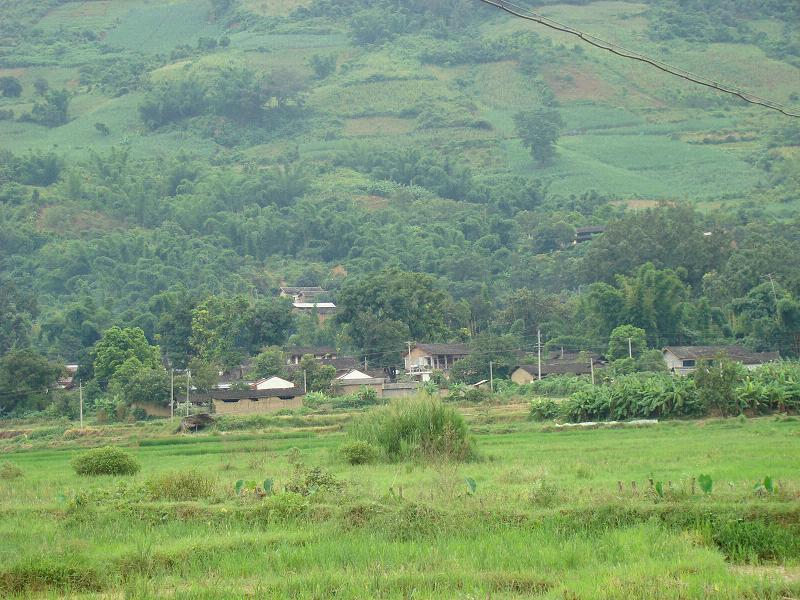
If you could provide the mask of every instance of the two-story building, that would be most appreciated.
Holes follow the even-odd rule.
[[[403,355],[406,374],[414,376],[423,381],[428,381],[434,370],[448,371],[454,363],[470,354],[470,350],[466,344],[456,343],[449,344],[427,343],[416,343],[410,345]]]

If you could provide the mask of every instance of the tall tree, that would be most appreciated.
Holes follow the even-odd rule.
[[[48,393],[62,371],[62,367],[49,361],[44,357],[31,350],[22,350],[12,352],[0,358],[0,418],[11,413],[44,408],[50,399]]]
[[[543,165],[549,164],[556,155],[556,145],[559,135],[565,124],[558,110],[553,108],[540,108],[531,111],[517,113],[514,117],[517,133],[526,147],[530,150],[531,154],[536,161]]]
[[[0,282],[0,356],[14,349],[24,348],[28,345],[32,321],[38,313],[38,308],[34,298],[22,292],[10,279],[2,278]]]
[[[430,275],[403,271],[396,269],[388,269],[346,281],[338,295],[339,309],[338,322],[347,325],[349,334],[359,348],[368,348],[366,342],[373,334],[357,326],[359,319],[369,314],[374,315],[373,323],[392,322],[396,324],[395,329],[407,328],[408,334],[417,341],[433,341],[447,336],[444,311],[446,295],[437,285]]]
[[[138,362],[142,368],[156,369],[160,367],[160,352],[158,347],[150,345],[141,328],[121,328],[116,326],[104,332],[102,337],[95,346],[93,354],[94,358],[94,372],[96,379],[100,381],[101,385],[106,385],[124,363],[132,359]]]

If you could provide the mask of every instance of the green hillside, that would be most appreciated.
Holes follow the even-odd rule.
[[[182,361],[192,352],[187,338],[170,347],[165,335],[181,307],[194,308],[210,297],[270,298],[281,283],[322,284],[336,293],[353,278],[389,267],[432,275],[431,285],[445,293],[441,327],[415,332],[442,340],[511,332],[528,345],[533,325],[525,321],[520,331],[510,303],[518,290],[546,295],[558,309],[533,319],[551,324],[547,339],[573,336],[586,348],[606,345],[608,333],[581,304],[580,290],[600,280],[614,285],[616,275],[633,276],[643,264],[675,270],[685,288],[686,315],[679,327],[653,332],[652,342],[745,339],[750,346],[792,348],[793,324],[770,334],[730,309],[773,273],[789,299],[797,292],[798,276],[784,258],[796,244],[795,212],[800,195],[800,130],[791,119],[581,44],[577,39],[500,13],[474,0],[376,0],[48,1],[1,0],[0,10],[0,78],[11,86],[0,99],[0,256],[7,310],[22,324],[6,335],[0,352],[30,344],[55,358],[79,360],[112,324],[135,325]],[[798,5],[786,0],[599,1],[539,5],[543,14],[647,54],[800,109],[800,43]],[[331,342],[363,352],[370,350],[353,332],[355,324],[340,322],[325,329],[297,321],[271,342]],[[520,136],[519,113],[548,114],[559,123],[554,156],[536,160]],[[571,247],[575,227],[614,224],[601,242]],[[711,309],[721,316],[713,327],[699,324],[697,315]],[[265,337],[235,344],[241,353],[257,351]],[[721,231],[710,250],[703,232]],[[406,322],[390,338],[415,333]],[[631,211],[663,204],[642,218]],[[640,242],[623,252],[633,230]],[[690,244],[677,254],[674,241]]]

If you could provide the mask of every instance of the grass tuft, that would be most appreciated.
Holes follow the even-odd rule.
[[[466,461],[477,458],[476,452],[464,418],[454,407],[444,405],[439,399],[422,397],[409,400],[396,401],[386,406],[370,410],[354,420],[349,429],[351,439],[366,442],[380,448],[385,458],[391,461],[397,461],[410,459],[428,461]]]

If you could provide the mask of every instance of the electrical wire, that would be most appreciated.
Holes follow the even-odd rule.
[[[780,112],[786,116],[794,118],[800,118],[800,113],[793,112],[786,106],[735,87],[715,81],[707,77],[698,75],[681,68],[627,49],[544,16],[505,0],[478,0],[485,4],[495,7],[514,16],[537,23],[552,29],[575,36],[587,43],[598,48],[612,53],[618,56],[648,64],[666,73],[715,90],[735,96],[746,102]]]

